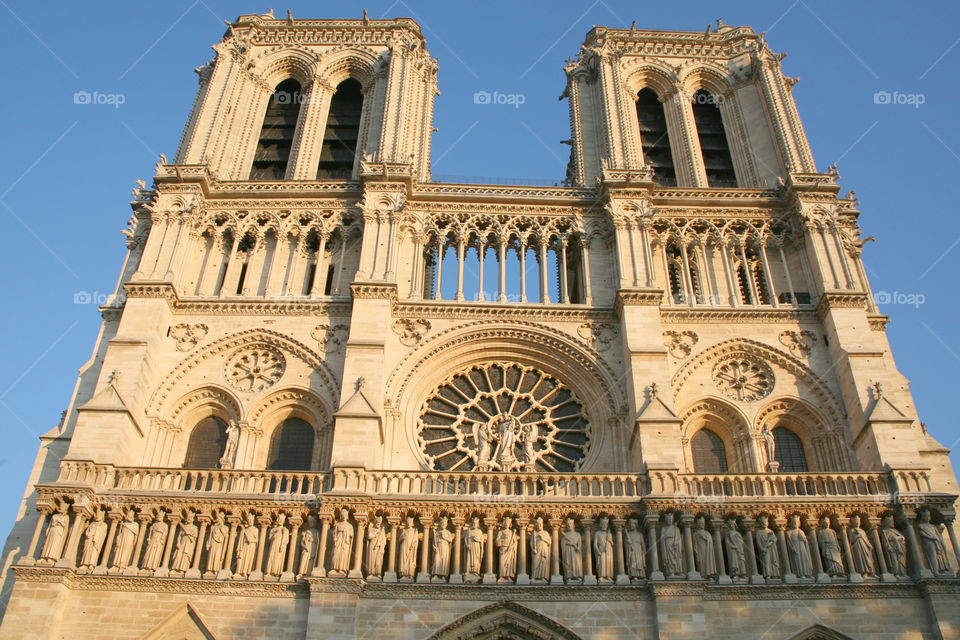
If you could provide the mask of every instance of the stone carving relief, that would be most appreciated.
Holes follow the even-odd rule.
[[[618,334],[618,329],[614,324],[601,322],[589,322],[581,324],[578,328],[578,332],[581,337],[589,341],[591,345],[596,351],[601,352],[605,351],[611,347]]]
[[[207,325],[203,324],[194,324],[180,323],[171,328],[170,335],[176,342],[176,346],[177,350],[186,352],[191,350],[196,347],[200,340],[207,335],[209,329]]]
[[[418,425],[418,440],[424,455],[435,470],[523,471],[575,471],[584,459],[590,442],[589,422],[581,403],[562,382],[531,367],[496,363],[476,367],[455,375],[439,386],[424,403]]]
[[[694,346],[698,343],[699,339],[697,332],[686,330],[684,331],[667,331],[663,333],[665,345],[668,351],[673,357],[681,359],[689,356],[692,352]]]
[[[775,377],[772,370],[765,362],[740,354],[736,354],[718,361],[713,370],[713,381],[717,388],[727,396],[738,401],[749,402],[761,399],[769,395],[773,391]]]
[[[320,348],[329,353],[339,352],[345,345],[349,331],[349,326],[342,324],[333,325],[325,324],[318,324],[312,331],[311,335],[319,344]]]
[[[283,354],[278,350],[265,346],[255,346],[241,349],[233,353],[227,360],[225,371],[225,376],[232,386],[240,391],[247,392],[257,392],[262,391],[272,386],[279,381],[285,371],[285,360]]]
[[[799,357],[808,356],[816,342],[817,338],[816,334],[812,331],[806,330],[798,331],[788,330],[780,333],[779,338],[780,342],[789,349],[793,355]]]
[[[397,319],[392,326],[393,331],[398,335],[401,343],[406,346],[415,346],[424,338],[431,328],[431,324],[428,320],[422,319]]]

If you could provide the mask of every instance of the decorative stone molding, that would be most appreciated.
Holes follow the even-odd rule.
[[[208,325],[200,323],[195,324],[180,323],[171,328],[170,335],[177,342],[176,347],[178,351],[189,351],[193,349],[202,338],[206,336],[209,330]]]
[[[429,331],[431,327],[431,323],[427,320],[421,319],[398,319],[393,322],[392,329],[399,337],[400,342],[406,346],[415,346],[422,340]]]
[[[613,323],[601,322],[588,322],[581,324],[578,328],[578,332],[581,337],[589,341],[590,345],[598,352],[604,352],[614,345],[614,342],[619,333],[617,325]]]
[[[681,331],[667,331],[663,334],[665,346],[670,354],[675,358],[682,359],[691,355],[693,348],[699,341],[699,337],[696,332],[689,330]]]
[[[321,349],[329,353],[337,353],[341,351],[345,345],[349,332],[349,326],[344,324],[331,325],[327,324],[319,324],[312,330],[311,335],[318,343]]]
[[[734,355],[725,358],[717,362],[714,366],[712,375],[715,386],[728,397],[741,402],[751,402],[764,398],[772,392],[775,380],[772,369],[764,362],[754,358]]]
[[[799,331],[793,330],[788,330],[780,333],[779,338],[780,342],[789,349],[794,356],[803,357],[810,355],[813,347],[816,343],[817,335],[813,332],[809,330],[803,330]]]
[[[228,358],[224,370],[225,377],[234,388],[244,392],[257,392],[267,389],[279,381],[284,372],[286,364],[284,356],[279,350],[267,347],[254,346],[241,348]]]

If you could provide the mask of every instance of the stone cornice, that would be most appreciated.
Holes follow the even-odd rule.
[[[409,301],[398,301],[394,308],[394,316],[400,318],[486,319],[557,321],[584,322],[590,320],[610,322],[616,322],[616,315],[612,309],[573,305],[524,303],[466,302],[434,301]]]
[[[229,315],[297,315],[349,317],[351,310],[351,300],[346,298],[311,299],[300,297],[266,299],[260,298],[207,299],[181,299],[171,284],[162,282],[129,282],[124,285],[127,298],[156,298],[165,299],[174,312],[186,314]]]
[[[821,295],[816,308],[817,315],[821,320],[833,309],[867,309],[867,294],[863,292],[853,291],[828,291]]]
[[[663,290],[659,289],[620,289],[617,293],[615,304],[615,311],[618,316],[625,306],[660,306],[663,300]]]
[[[661,321],[665,324],[708,323],[732,323],[741,324],[760,323],[765,324],[782,323],[813,322],[817,317],[813,309],[781,308],[722,308],[710,307],[688,308],[674,308],[661,306]]]

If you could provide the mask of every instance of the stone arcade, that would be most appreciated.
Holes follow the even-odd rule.
[[[198,69],[200,86],[175,159],[160,158],[152,186],[136,188],[121,287],[103,309],[103,330],[62,423],[44,437],[20,517],[3,554],[14,563],[4,579],[2,638],[608,638],[960,638],[954,502],[959,489],[945,450],[919,422],[906,380],[896,369],[861,260],[857,199],[839,194],[837,170],[817,171],[778,55],[747,26],[696,33],[593,28],[565,68],[573,147],[564,187],[440,184],[430,178],[430,141],[437,66],[413,20],[279,20],[270,15],[242,15],[228,27],[212,62]]]

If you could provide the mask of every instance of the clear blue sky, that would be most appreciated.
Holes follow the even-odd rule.
[[[893,319],[888,332],[900,370],[910,379],[921,417],[943,445],[958,448],[960,432],[954,410],[960,366],[960,337],[956,330],[960,230],[953,221],[960,168],[958,6],[953,2],[863,4],[850,2],[736,2],[721,12],[715,2],[445,2],[367,1],[370,18],[411,16],[421,23],[430,51],[440,64],[433,147],[434,173],[562,181],[569,148],[559,142],[569,137],[567,103],[556,100],[564,86],[561,62],[577,52],[586,32],[595,24],[703,31],[715,18],[765,31],[774,51],[786,51],[785,74],[802,77],[794,92],[820,170],[837,161],[844,189],[856,189],[861,200],[863,233],[878,239],[864,251],[874,290],[912,294],[921,304],[887,304],[881,308]],[[77,368],[89,358],[101,319],[94,304],[75,304],[75,293],[112,290],[125,252],[121,230],[130,214],[128,203],[135,179],[150,181],[159,152],[173,156],[198,83],[192,70],[212,58],[211,46],[224,32],[223,19],[267,10],[270,6],[214,1],[147,3],[114,2],[76,3],[0,0],[0,47],[10,68],[0,111],[5,122],[0,169],[0,230],[5,241],[0,260],[6,283],[0,365],[0,472],[5,481],[0,494],[0,532],[12,523],[41,435],[56,424],[75,384]],[[360,18],[364,4],[300,2],[289,5],[296,18]],[[474,105],[473,93],[484,90],[525,96],[520,107]],[[924,95],[922,106],[874,104],[876,91]],[[75,105],[76,91],[123,95],[123,105]],[[277,5],[276,16],[285,16],[288,6]]]

